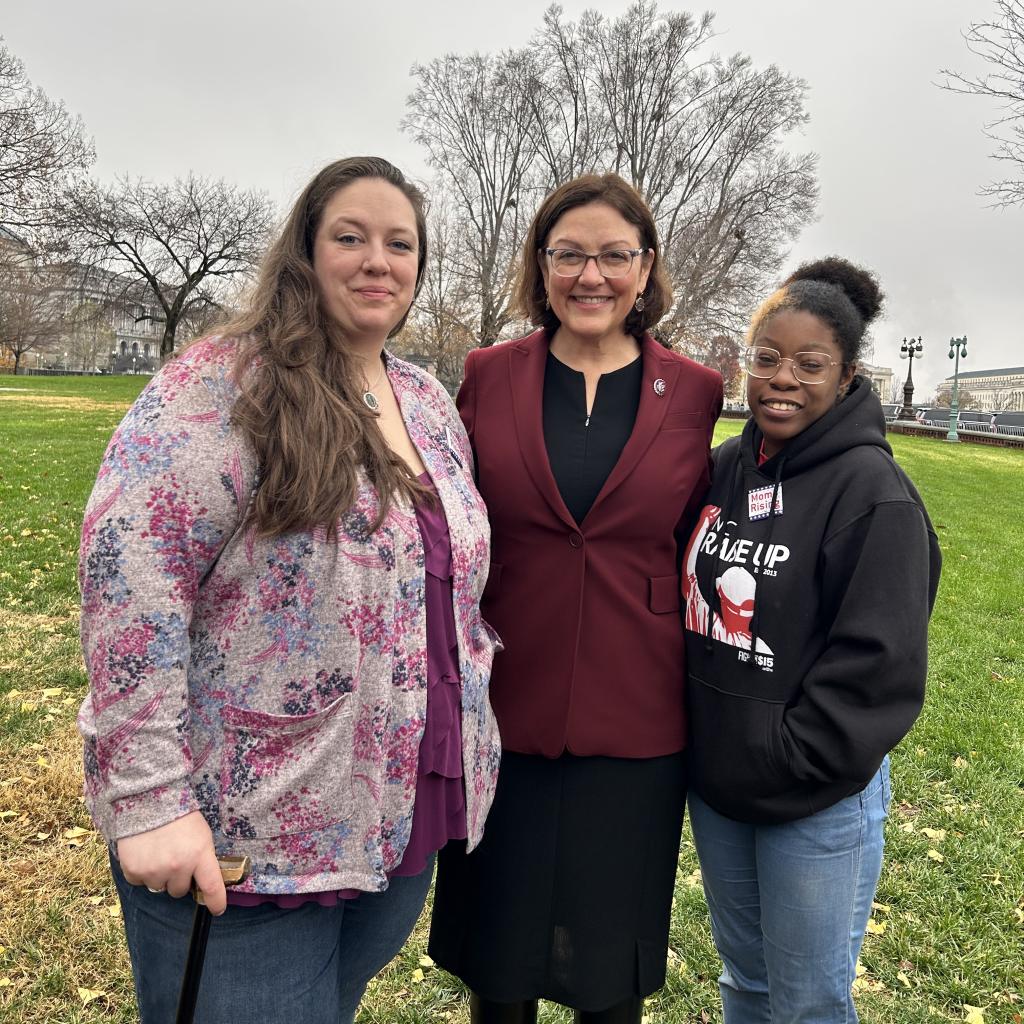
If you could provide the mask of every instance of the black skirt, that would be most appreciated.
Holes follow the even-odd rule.
[[[507,752],[503,756],[495,799],[480,846],[467,856],[464,843],[451,843],[439,854],[429,952],[435,962],[460,978],[482,998],[504,1003],[543,997],[586,1012],[602,1010],[632,996],[648,996],[664,983],[671,908],[686,793],[684,753],[649,759],[562,756],[556,760]]]

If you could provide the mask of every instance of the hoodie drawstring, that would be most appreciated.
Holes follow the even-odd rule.
[[[769,508],[768,525],[768,530],[763,549],[766,555],[770,549],[776,518],[776,503],[786,459],[784,454],[780,459],[776,470]],[[747,663],[748,667],[755,667],[756,646],[758,634],[759,604],[757,600],[757,581],[760,574],[760,565],[756,565],[753,572],[755,583],[753,611],[750,625],[751,641],[751,657]]]

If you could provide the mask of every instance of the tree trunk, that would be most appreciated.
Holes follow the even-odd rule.
[[[176,329],[177,325],[177,318],[168,317],[165,322],[163,335],[161,340],[160,355],[161,366],[167,363],[174,355]]]

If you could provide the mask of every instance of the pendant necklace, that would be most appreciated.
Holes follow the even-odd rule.
[[[362,399],[365,405],[373,412],[378,412],[380,407],[379,401],[374,393],[374,389],[378,386],[385,372],[385,368],[383,362],[377,378],[372,385],[368,385],[362,395]]]

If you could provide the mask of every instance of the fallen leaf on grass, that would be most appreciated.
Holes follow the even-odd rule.
[[[430,956],[424,955],[419,958],[419,963],[420,967],[427,968],[435,967],[435,963]]]
[[[101,998],[106,998],[107,992],[100,990],[95,990],[83,987],[78,987],[77,991],[83,1005],[87,1005],[91,1002]]]
[[[108,915],[114,918],[119,917],[121,912],[120,904],[114,904],[108,908]]]
[[[0,988],[11,987],[13,984],[12,980],[8,977],[4,976],[5,977],[0,977]]]
[[[866,929],[869,934],[884,934],[887,926],[885,922],[879,922],[873,919],[869,919],[867,923]]]
[[[56,687],[54,688],[44,688],[41,695],[45,698],[53,698],[59,696],[63,693],[63,687]]]
[[[70,847],[77,848],[84,846],[89,836],[93,835],[92,831],[79,827],[75,827],[64,832],[63,837]]]
[[[901,971],[897,973],[897,980],[907,988],[912,988],[912,984],[909,978],[905,972]]]
[[[411,978],[412,982],[415,984],[422,983],[425,977],[424,972],[421,968],[417,968],[412,971]]]
[[[927,857],[935,862],[940,863],[944,862],[944,856],[938,851],[934,849],[929,849],[927,852]]]
[[[983,1009],[969,1004],[964,1004],[963,1007],[965,1014],[965,1024],[985,1024]]]
[[[934,829],[925,827],[921,829],[921,833],[932,841],[941,842],[945,839],[947,834],[945,829]]]
[[[888,913],[890,909],[889,905],[875,901],[873,901],[871,905],[871,909],[880,912],[884,913]]]
[[[962,757],[959,756],[954,759],[953,764],[954,768],[961,769],[967,767],[968,762]]]

